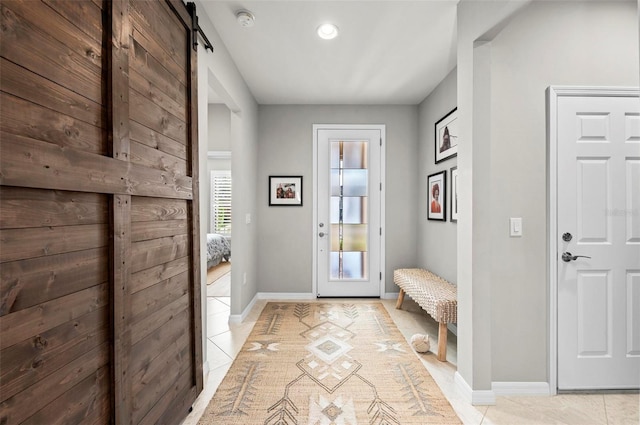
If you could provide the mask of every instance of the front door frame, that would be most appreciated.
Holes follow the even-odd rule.
[[[558,160],[557,154],[558,142],[557,135],[558,123],[557,118],[559,97],[576,96],[605,97],[625,97],[640,96],[640,89],[631,87],[617,87],[549,86],[546,93],[547,107],[547,203],[548,254],[549,306],[549,389],[551,396],[558,393],[558,335],[557,331],[558,319],[558,273],[557,224],[558,212],[557,208]]]
[[[380,179],[381,183],[380,192],[380,226],[381,224],[380,251],[380,298],[384,298],[385,292],[385,277],[386,273],[385,264],[385,233],[383,228],[385,227],[385,185],[386,187],[385,173],[386,155],[385,157],[386,137],[386,125],[381,124],[313,124],[313,189],[312,228],[311,230],[313,234],[312,239],[313,243],[312,250],[312,294],[317,297],[318,291],[318,215],[317,211],[318,205],[318,155],[317,151],[318,145],[318,140],[317,136],[320,129],[337,130],[343,129],[352,130],[363,130],[367,129],[380,130],[381,138],[380,167]]]

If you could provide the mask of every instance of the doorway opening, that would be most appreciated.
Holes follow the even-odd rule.
[[[208,129],[206,178],[201,179],[201,193],[203,205],[207,205],[207,238],[206,243],[207,277],[206,287],[207,305],[212,308],[207,310],[208,320],[213,326],[207,328],[207,339],[215,336],[215,330],[220,328],[217,323],[228,323],[230,312],[231,281],[232,231],[232,181],[231,136],[230,132],[231,122],[231,111],[216,95],[214,91],[210,88],[207,111],[207,123]]]

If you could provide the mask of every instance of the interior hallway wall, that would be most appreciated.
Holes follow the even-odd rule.
[[[258,273],[260,277],[259,292],[310,293],[312,289],[313,197],[313,141],[312,124],[386,124],[386,218],[384,229],[386,240],[386,292],[398,292],[392,278],[393,269],[400,267],[414,267],[417,261],[416,252],[417,234],[416,229],[418,203],[421,199],[417,189],[418,161],[417,155],[418,127],[418,106],[364,106],[260,105],[259,110],[259,152],[260,160],[258,168],[258,212],[260,219],[258,234]],[[268,207],[268,175],[303,175],[303,207]]]
[[[418,261],[417,266],[430,270],[434,273],[455,284],[457,280],[457,224],[450,220],[451,214],[450,210],[452,193],[451,168],[457,166],[457,157],[449,158],[437,164],[435,162],[435,124],[457,106],[457,72],[455,68],[430,94],[419,106],[419,137],[418,150],[419,164],[418,185],[419,189],[418,218]],[[446,202],[446,222],[427,220],[428,206],[428,192],[427,177],[431,174],[445,170],[447,191]]]
[[[243,254],[233,256],[234,269],[231,275],[231,315],[240,315],[254,298],[257,291],[257,225],[258,219],[256,211],[258,146],[257,127],[257,118],[258,106],[220,37],[206,14],[200,0],[196,0],[200,26],[214,46],[215,52],[205,51],[201,42],[199,46],[198,56],[199,106],[200,174],[206,177],[208,139],[207,95],[209,87],[213,88],[231,112],[229,128],[232,157],[232,174],[234,193],[243,194],[232,198],[232,220],[235,224],[233,231],[234,252]],[[205,247],[207,223],[202,224],[206,216],[207,205],[201,208],[201,258],[203,279],[206,283],[206,251]],[[247,214],[252,218],[251,223],[245,224]],[[242,285],[243,277],[246,272],[247,283]],[[203,299],[206,300],[206,288],[203,287]],[[206,329],[205,322],[202,329]]]
[[[476,87],[482,88],[486,82],[479,79],[475,69],[477,58],[474,49],[479,38],[507,24],[511,16],[524,6],[526,2],[495,1],[487,2],[462,1],[458,4],[457,23],[457,86],[458,114],[460,137],[458,141],[459,203],[460,212],[457,227],[457,249],[458,323],[457,329],[458,357],[456,382],[464,397],[476,404],[491,404],[496,401],[491,389],[491,345],[487,342],[491,340],[491,286],[488,274],[489,266],[487,245],[485,235],[490,219],[488,209],[482,207],[487,201],[488,185],[482,184],[487,179],[490,164],[485,163],[485,152],[484,145],[487,141],[476,137],[474,125],[486,121],[489,107],[480,107],[475,91]]]
[[[491,41],[490,95],[491,115],[490,142],[491,234],[491,294],[492,381],[546,382],[548,378],[548,303],[547,262],[546,124],[545,89],[551,85],[594,86],[639,86],[639,59],[637,7],[635,1],[615,2],[534,2],[520,13]],[[509,238],[509,217],[523,217],[523,237]]]

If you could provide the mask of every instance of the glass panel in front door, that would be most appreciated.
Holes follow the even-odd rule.
[[[329,263],[330,271],[329,275],[331,280],[368,280],[368,248],[369,244],[368,205],[368,181],[369,177],[368,160],[368,142],[359,140],[355,141],[347,140],[332,141],[330,145],[331,188],[330,193],[330,248]]]

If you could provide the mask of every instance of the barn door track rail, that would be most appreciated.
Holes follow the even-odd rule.
[[[192,19],[192,24],[193,38],[192,36],[193,44],[193,49],[197,51],[198,41],[198,33],[202,37],[205,43],[205,49],[210,49],[213,53],[213,47],[202,29],[199,25],[198,21],[198,17],[196,11],[196,6],[194,2],[188,2],[187,7]]]

